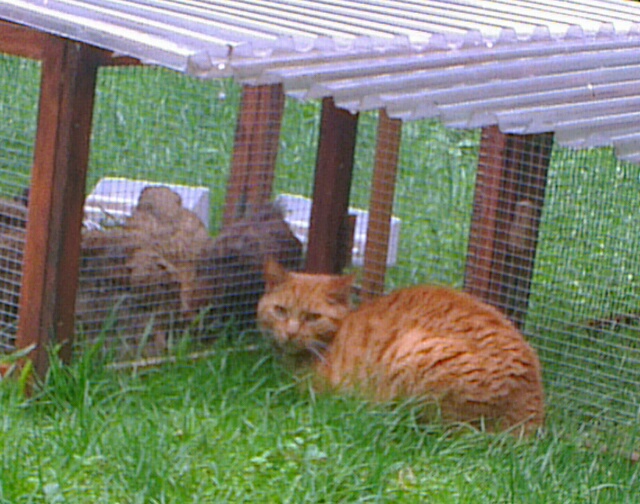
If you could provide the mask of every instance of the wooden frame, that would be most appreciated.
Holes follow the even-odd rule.
[[[349,252],[349,247],[345,245],[351,233],[348,215],[349,198],[351,186],[356,139],[358,116],[337,108],[332,99],[326,98],[323,102],[313,196],[306,266],[306,270],[311,273],[339,273],[346,263],[345,254]]]
[[[500,308],[519,326],[523,325],[527,309],[536,252],[541,212],[544,203],[548,169],[554,137],[551,133],[537,135],[503,135],[496,126],[483,129],[477,178],[464,288],[471,293]]]
[[[16,345],[20,348],[35,347],[29,356],[38,375],[44,376],[48,367],[48,345],[53,339],[61,345],[60,354],[65,361],[70,358],[73,338],[82,220],[97,69],[102,65],[136,65],[138,61],[132,58],[115,58],[111,52],[0,20],[0,52],[42,61],[38,121],[30,194],[19,312],[19,321]]]
[[[74,320],[82,218],[96,77],[99,66],[141,64],[133,58],[116,58],[111,52],[0,20],[0,52],[43,61],[37,137],[31,186],[17,340],[19,349],[36,344],[30,356],[39,375],[43,376],[48,366],[47,345],[53,339],[62,344],[61,355],[66,360],[70,357]],[[465,286],[471,292],[504,309],[521,324],[528,298],[552,135],[524,136],[503,135],[497,128],[486,128],[483,136]],[[323,100],[306,268],[308,272],[337,273],[345,266],[351,247],[354,221],[347,216],[359,116],[337,108],[331,98]],[[234,154],[225,210],[225,223],[233,222],[247,204],[260,204],[271,194],[285,96],[280,85],[270,86],[245,87],[236,134]],[[381,112],[367,243],[363,289],[364,298],[379,295],[383,290],[402,123]]]
[[[58,343],[62,344],[61,353],[63,358],[69,358],[73,331],[76,290],[78,275],[81,229],[95,86],[98,62],[96,51],[90,47],[53,36],[44,47],[38,124],[29,205],[24,261],[25,265],[21,289],[17,345],[21,348],[36,344],[32,357],[37,371],[42,375],[47,369],[47,345],[54,332]]]
[[[402,121],[398,119],[390,119],[385,111],[381,110],[379,116],[376,152],[369,209],[369,223],[367,232],[362,293],[364,299],[375,297],[383,293],[387,266],[388,247],[390,239],[391,223],[401,137]]]
[[[241,107],[237,125],[231,171],[227,187],[225,208],[223,222],[227,226],[244,215],[247,207],[268,202],[272,191],[281,125],[284,108],[284,93],[281,85],[266,85],[264,86],[247,86],[243,87]]]

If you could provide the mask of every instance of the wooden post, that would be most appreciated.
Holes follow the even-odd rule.
[[[44,47],[43,54],[38,123],[29,204],[24,266],[19,313],[17,348],[25,348],[32,344],[38,345],[30,355],[37,373],[43,377],[48,367],[47,347],[52,340],[62,345],[61,355],[64,360],[70,357],[73,337],[75,302],[77,286],[84,198],[97,67],[97,63],[102,53],[90,46],[51,36]]]
[[[395,190],[397,168],[401,138],[402,121],[397,119],[390,119],[384,110],[381,110],[379,116],[376,153],[369,209],[369,218],[364,263],[364,274],[362,292],[363,298],[368,299],[384,293],[384,289],[394,196]]]
[[[26,27],[9,22],[0,20],[0,52],[38,60],[42,58],[43,49],[46,45],[48,39],[46,34]]]
[[[519,326],[523,325],[527,309],[536,251],[540,219],[544,201],[548,169],[553,143],[553,135],[549,133],[537,135],[510,135],[501,133],[497,127],[490,127],[483,130],[479,161],[464,288],[469,292],[500,308]]]
[[[348,238],[348,208],[355,149],[358,116],[337,108],[332,99],[326,98],[323,102],[313,196],[306,266],[307,271],[313,273],[339,273],[345,262],[344,257],[340,257],[340,251],[347,248],[341,242]]]
[[[269,201],[271,197],[280,132],[284,106],[284,94],[281,85],[265,85],[256,87],[246,86],[243,89],[241,106],[238,119],[230,177],[228,182],[223,224],[227,225],[244,216],[248,207]]]

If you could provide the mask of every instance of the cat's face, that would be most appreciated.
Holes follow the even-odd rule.
[[[265,267],[266,292],[258,303],[258,321],[260,328],[271,336],[278,347],[287,353],[294,354],[307,351],[320,355],[332,340],[342,321],[350,311],[350,291],[353,277],[309,274],[287,272],[277,263],[268,261]]]

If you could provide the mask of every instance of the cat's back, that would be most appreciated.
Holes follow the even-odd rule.
[[[488,332],[499,331],[506,336],[511,335],[520,338],[519,334],[511,322],[497,309],[481,301],[469,294],[446,287],[422,285],[397,290],[389,294],[365,303],[357,310],[351,313],[343,324],[352,328],[360,326],[380,338],[394,338],[405,332],[418,329],[424,331],[423,337],[442,335],[468,340],[478,338]]]
[[[516,328],[500,311],[468,294],[448,288],[435,286],[416,286],[399,290],[366,303],[346,318],[336,336],[325,369],[325,375],[333,385],[351,388],[351,384],[369,381],[366,387],[374,391],[376,398],[385,400],[401,396],[429,396],[443,400],[443,414],[448,407],[450,417],[459,420],[471,420],[475,417],[497,415],[509,426],[533,417],[532,425],[538,425],[543,419],[542,390],[539,361],[535,352]]]

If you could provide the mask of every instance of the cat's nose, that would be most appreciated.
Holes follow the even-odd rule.
[[[286,329],[286,333],[288,337],[295,336],[299,331],[300,325],[299,321],[295,320],[290,320],[287,322]]]

